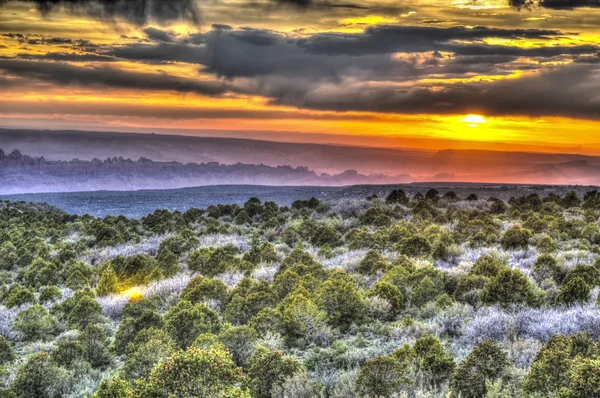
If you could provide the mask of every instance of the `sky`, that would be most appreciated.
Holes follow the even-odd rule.
[[[61,128],[121,131],[154,131],[193,135],[208,131],[223,135],[291,141],[434,149],[453,148],[481,148],[600,154],[600,7],[596,0],[549,0],[516,4],[519,0],[429,0],[414,1],[334,0],[102,0],[42,0],[36,1],[0,0],[0,127]]]

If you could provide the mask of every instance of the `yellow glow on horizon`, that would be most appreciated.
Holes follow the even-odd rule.
[[[461,122],[468,123],[469,128],[470,127],[477,127],[482,123],[486,123],[486,121],[482,116],[473,114],[470,114],[461,119]]]

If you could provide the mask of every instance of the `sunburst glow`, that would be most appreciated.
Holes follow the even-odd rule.
[[[461,119],[461,122],[467,123],[471,127],[476,127],[480,124],[486,122],[484,118],[482,116],[473,114],[470,114]]]
[[[138,287],[133,287],[127,290],[126,290],[121,293],[122,295],[129,298],[129,300],[137,300],[143,297],[143,293],[141,289]]]

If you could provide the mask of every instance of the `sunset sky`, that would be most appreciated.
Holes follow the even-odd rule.
[[[600,154],[600,9],[593,0],[576,7],[549,7],[567,4],[561,0],[519,8],[503,0],[392,1],[356,0],[322,0],[277,3],[271,0],[174,0],[166,4],[155,0],[83,1],[0,1],[0,127],[99,129],[117,131],[161,131],[194,134],[194,130],[224,130],[223,135],[294,141],[306,141],[421,148],[487,148],[574,152]],[[126,4],[147,4],[146,12]]]

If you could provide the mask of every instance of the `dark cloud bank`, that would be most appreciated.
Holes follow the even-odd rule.
[[[600,50],[596,45],[559,45],[529,48],[487,44],[487,38],[557,40],[563,37],[561,31],[542,29],[504,29],[484,27],[376,26],[359,33],[317,33],[299,39],[268,30],[246,28],[234,29],[225,25],[216,25],[207,32],[180,37],[155,27],[144,30],[150,42],[96,48],[89,54],[62,52],[35,56],[37,61],[31,62],[32,55],[0,59],[0,70],[12,76],[43,81],[58,85],[99,86],[128,89],[170,91],[221,97],[227,93],[264,96],[274,103],[318,110],[408,113],[471,113],[529,115],[558,115],[596,119],[600,117],[600,77],[597,68]],[[107,62],[121,59],[156,64],[179,62],[196,64],[201,72],[216,77],[212,80],[184,78],[163,73],[132,72],[110,67]],[[420,84],[417,80],[433,76],[464,78],[474,75],[508,75],[514,71],[533,72],[517,78],[448,84]],[[576,61],[568,65],[553,64],[566,58]],[[81,65],[53,61],[81,61]],[[522,62],[521,59],[535,59],[540,63]]]
[[[194,24],[199,24],[201,20],[201,5],[204,0],[32,0],[0,0],[0,5],[10,2],[33,2],[44,15],[60,8],[65,8],[76,14],[83,13],[100,19],[109,22],[122,19],[138,26],[146,25],[152,21],[159,23],[168,23],[178,20],[187,21]],[[597,0],[507,0],[509,5],[518,10],[532,9],[537,7],[559,9],[574,9],[580,7],[596,7],[600,6]],[[370,8],[361,4],[359,0],[350,3],[344,0],[271,0],[274,4],[282,6],[290,6],[290,10],[301,11],[310,7],[360,9]],[[247,1],[249,6],[254,6],[251,1]]]

